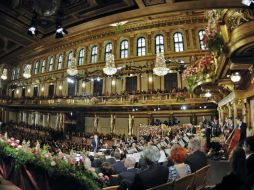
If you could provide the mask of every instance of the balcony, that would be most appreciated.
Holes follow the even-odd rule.
[[[26,106],[31,107],[29,106],[38,107],[46,106],[55,107],[67,107],[71,106],[80,107],[88,107],[93,106],[97,107],[114,106],[144,106],[171,105],[194,104],[204,104],[213,101],[208,101],[207,98],[198,97],[194,98],[189,98],[187,94],[183,93],[157,93],[155,94],[148,94],[126,95],[100,96],[86,96],[64,97],[55,97],[51,98],[45,97],[38,97],[34,98],[28,97],[24,98],[14,99],[8,97],[0,99],[0,105],[5,106]]]

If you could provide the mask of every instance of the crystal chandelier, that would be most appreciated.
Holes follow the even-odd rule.
[[[23,77],[27,79],[31,77],[31,65],[25,65],[23,75]]]
[[[71,63],[68,69],[67,70],[67,74],[71,76],[74,76],[78,74],[78,70],[76,64],[76,60],[74,56],[71,61]]]
[[[103,72],[107,75],[113,75],[117,72],[117,68],[115,67],[114,56],[112,53],[109,53],[106,59],[106,64],[104,68],[103,67]]]
[[[1,76],[1,79],[6,80],[7,78],[7,70],[8,69],[4,68]]]
[[[153,73],[158,76],[163,76],[167,74],[169,70],[170,69],[166,67],[165,58],[164,59],[164,54],[160,49],[159,51],[156,55],[156,60],[155,67],[153,69]]]

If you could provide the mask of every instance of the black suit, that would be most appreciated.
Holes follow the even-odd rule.
[[[112,167],[114,172],[118,174],[122,172],[126,171],[126,167],[125,169],[124,165],[122,161],[115,161],[117,162],[113,164]]]
[[[240,177],[232,173],[231,173],[228,175],[224,176],[221,183],[217,184],[215,188],[212,190],[239,190],[242,185],[243,185],[243,181],[239,178]],[[246,188],[245,190],[247,190]]]
[[[134,182],[135,176],[138,171],[138,169],[137,168],[134,168],[130,169],[126,170],[128,171],[122,172],[119,174],[120,188],[121,190],[125,190],[130,187],[133,182]]]
[[[248,176],[254,173],[254,153],[252,154],[246,159],[247,168],[248,174],[247,172]]]
[[[115,162],[116,164],[116,162],[115,158],[111,158],[113,157],[109,158],[105,161],[111,163],[112,166]]]
[[[133,183],[129,189],[130,190],[143,190],[147,189],[163,184],[167,182],[169,173],[168,167],[156,164],[157,165],[151,166],[147,169],[137,174],[136,175]]]
[[[240,135],[239,146],[243,146],[245,138],[246,138],[247,134],[247,124],[243,122],[242,123],[240,126],[238,126],[240,129]]]
[[[198,170],[207,165],[207,158],[205,154],[205,153],[202,152],[198,150],[198,151],[193,152],[192,154],[188,155],[185,161],[186,164],[190,165],[191,171],[192,172],[194,172]]]

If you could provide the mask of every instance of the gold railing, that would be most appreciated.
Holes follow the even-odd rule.
[[[207,103],[207,98],[200,97],[194,98],[180,97],[172,96],[169,94],[157,94],[153,95],[137,95],[119,96],[85,97],[62,98],[46,98],[24,99],[26,98],[20,99],[0,99],[0,105],[21,106],[48,106],[46,105],[55,106],[68,106],[72,105],[79,106],[120,106],[124,105],[127,106],[131,106],[135,105],[139,106],[146,105],[161,105],[194,104]]]

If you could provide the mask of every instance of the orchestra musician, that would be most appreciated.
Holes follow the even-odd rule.
[[[233,149],[237,146],[243,146],[244,141],[246,137],[247,131],[247,127],[246,123],[243,122],[241,117],[238,116],[236,119],[237,124],[236,126],[231,133],[227,139],[226,139],[225,144],[227,147],[227,151],[229,155]]]

